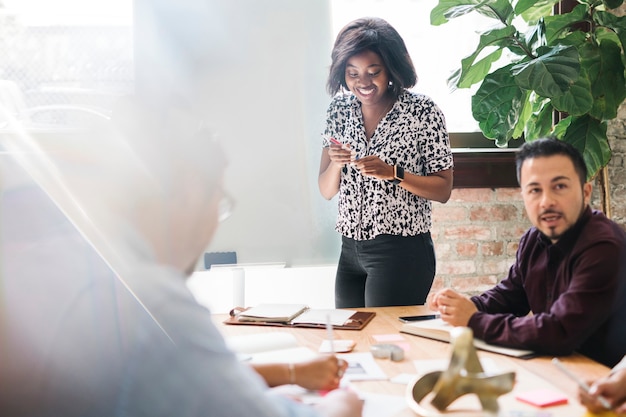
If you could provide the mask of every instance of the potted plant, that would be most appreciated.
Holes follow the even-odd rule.
[[[523,138],[526,142],[545,136],[555,136],[573,145],[583,153],[591,178],[604,171],[611,157],[611,151],[607,136],[607,121],[616,118],[618,108],[626,97],[625,67],[626,17],[619,17],[609,11],[621,6],[624,0],[569,0],[571,11],[552,14],[557,0],[440,0],[430,15],[431,25],[441,25],[452,19],[471,13],[478,13],[494,21],[494,26],[480,32],[479,43],[475,51],[461,61],[461,67],[448,78],[450,88],[467,88],[481,82],[472,99],[472,113],[485,137],[494,140],[499,147],[506,147],[511,139]],[[603,205],[608,197],[603,195]],[[524,32],[517,29],[524,25]]]

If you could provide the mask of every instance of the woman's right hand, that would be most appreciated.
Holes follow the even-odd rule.
[[[354,161],[354,151],[351,149],[349,144],[339,145],[331,142],[328,152],[331,162],[336,164],[342,166]]]

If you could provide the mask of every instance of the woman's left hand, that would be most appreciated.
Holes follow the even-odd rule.
[[[389,180],[394,178],[394,169],[393,165],[390,165],[381,160],[378,156],[374,155],[370,155],[359,159],[354,162],[355,167],[360,171],[362,175],[369,176],[384,180]]]

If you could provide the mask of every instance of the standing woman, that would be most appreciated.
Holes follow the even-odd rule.
[[[336,37],[327,88],[333,98],[328,110],[318,182],[322,196],[329,200],[339,192],[339,208],[336,229],[342,236],[342,246],[335,283],[335,303],[337,308],[346,308],[424,304],[435,276],[435,253],[430,233],[431,219],[431,200],[444,203],[449,199],[453,181],[453,161],[444,115],[429,97],[408,91],[418,81],[414,66],[401,36],[388,22],[379,18],[361,18],[346,25]]]

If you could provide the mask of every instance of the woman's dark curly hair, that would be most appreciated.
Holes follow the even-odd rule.
[[[376,17],[368,17],[355,20],[347,24],[338,35],[331,54],[332,62],[327,83],[327,90],[332,97],[343,88],[348,89],[345,80],[346,63],[350,57],[365,51],[373,51],[381,57],[388,74],[389,78],[392,83],[389,88],[393,96],[397,98],[405,88],[412,88],[417,83],[417,75],[404,41],[397,31],[386,20]]]

